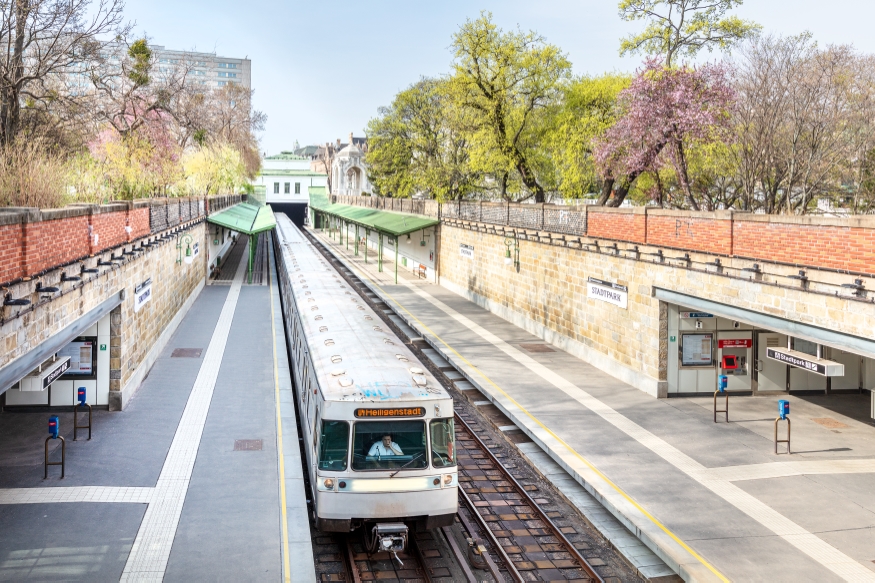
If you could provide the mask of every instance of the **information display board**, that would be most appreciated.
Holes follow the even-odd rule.
[[[97,339],[93,337],[79,337],[67,345],[58,352],[59,357],[66,356],[70,358],[69,367],[64,373],[64,378],[73,378],[96,377],[96,350]]]
[[[713,366],[713,361],[712,347],[713,341],[712,334],[684,334],[682,337],[682,366]]]

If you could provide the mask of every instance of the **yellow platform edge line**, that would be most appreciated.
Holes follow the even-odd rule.
[[[273,355],[273,373],[275,381],[275,400],[277,433],[278,463],[281,505],[281,521],[284,581],[290,583],[291,577],[287,509],[284,462],[281,411],[276,338],[275,315],[273,297],[272,258],[269,253],[268,283],[271,309],[271,320]]]
[[[604,474],[592,463],[573,448],[546,426],[535,416],[519,403],[483,372],[475,366],[426,325],[368,275],[361,270],[358,270],[382,293],[417,322],[426,331],[438,340],[449,350],[490,384],[546,432],[600,477],[625,499],[637,509],[654,524],[722,581],[729,583],[729,579],[689,546],[634,499]]]

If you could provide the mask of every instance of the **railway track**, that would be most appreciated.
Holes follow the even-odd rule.
[[[456,446],[460,477],[460,516],[467,531],[472,535],[480,534],[490,543],[483,556],[490,572],[496,581],[538,581],[583,580],[603,582],[601,577],[539,503],[492,452],[475,430],[476,422],[469,423],[456,413]]]
[[[408,581],[445,582],[466,579],[471,583],[491,580],[497,582],[550,581],[592,581],[612,583],[621,579],[616,577],[603,578],[579,550],[591,548],[572,527],[557,524],[563,516],[550,500],[530,495],[540,489],[512,462],[504,463],[491,451],[502,447],[489,437],[480,438],[484,432],[478,415],[456,409],[456,447],[460,486],[460,508],[455,525],[427,533],[411,533],[412,544],[406,553],[399,554],[402,566],[386,553],[366,554],[359,534],[334,538],[313,530],[317,569],[320,563],[342,564],[342,569],[321,573],[321,581]],[[445,376],[387,316],[388,307],[373,295],[364,283],[329,251],[318,238],[305,231],[308,238],[338,272],[382,318],[398,337],[406,341],[421,361],[449,386]],[[636,575],[621,580],[641,580]],[[616,572],[608,564],[607,574]],[[621,562],[613,561],[615,567]]]

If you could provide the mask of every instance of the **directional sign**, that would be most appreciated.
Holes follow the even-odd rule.
[[[792,366],[804,369],[823,376],[832,377],[839,377],[844,376],[844,365],[838,362],[821,359],[802,352],[780,348],[767,348],[767,357]]]

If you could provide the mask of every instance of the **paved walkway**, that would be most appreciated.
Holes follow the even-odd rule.
[[[314,571],[293,409],[280,405],[290,385],[279,303],[275,286],[242,286],[246,263],[241,261],[230,286],[206,286],[125,412],[96,411],[93,440],[72,442],[72,415],[60,414],[62,434],[67,438],[67,476],[60,482],[58,468],[50,468],[50,479],[42,480],[42,450],[46,413],[3,413],[0,423],[0,580],[174,581],[209,580],[313,580]],[[178,348],[189,348],[184,357],[172,356]]]
[[[875,581],[875,428],[841,413],[844,408],[867,406],[859,396],[832,396],[826,401],[791,397],[794,453],[776,457],[772,438],[777,398],[735,397],[730,404],[730,423],[713,424],[710,399],[654,399],[557,348],[550,352],[530,351],[523,346],[544,342],[448,290],[400,272],[397,286],[391,262],[381,274],[323,236],[335,253],[343,257],[400,316],[435,348],[639,538],[687,580],[784,581]]]

